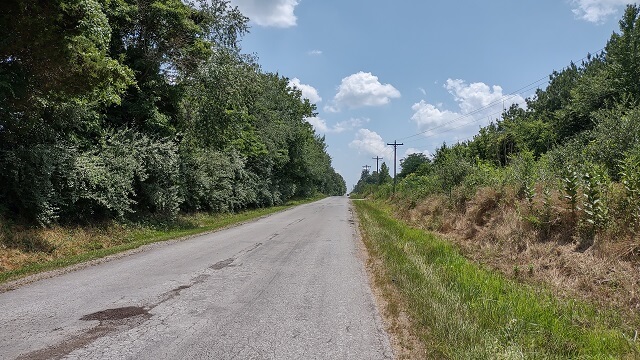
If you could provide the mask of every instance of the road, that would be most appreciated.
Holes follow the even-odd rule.
[[[291,209],[244,225],[178,242],[153,246],[146,250],[82,269],[32,283],[0,294],[0,359],[378,359],[392,358],[392,352],[372,295],[363,263],[347,198],[333,197]]]

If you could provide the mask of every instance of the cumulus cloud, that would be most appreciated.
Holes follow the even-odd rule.
[[[368,129],[360,129],[356,134],[354,140],[348,146],[368,155],[375,156],[381,156],[388,159],[393,159],[393,149],[385,143],[380,135],[375,132]]]
[[[371,120],[367,118],[351,118],[351,119],[344,121],[339,122],[334,126],[332,131],[338,133],[354,129],[355,128],[360,127],[366,123],[367,123]]]
[[[572,0],[572,4],[574,7],[572,10],[575,15],[584,20],[595,23],[600,23],[606,20],[610,16],[616,14],[620,9],[628,4],[634,3],[633,1],[623,0]]]
[[[306,54],[313,56],[318,56],[323,54],[323,51],[315,49],[315,50],[308,51],[308,53]]]
[[[332,126],[328,125],[325,120],[318,117],[313,117],[304,119],[308,122],[313,126],[317,133],[341,133],[347,131],[353,130],[355,128],[360,127],[371,120],[364,118],[363,119],[357,118],[351,118],[351,119],[339,122]]]
[[[469,113],[478,109],[486,107],[492,104],[496,104],[502,106],[503,92],[501,87],[496,85],[490,87],[482,82],[467,84],[462,80],[458,79],[448,79],[444,86],[459,104],[461,110],[464,114]],[[524,101],[521,97],[519,100]]]
[[[332,112],[338,112],[343,108],[357,108],[367,106],[379,106],[387,104],[394,98],[398,98],[402,95],[396,88],[389,84],[382,84],[378,79],[378,77],[369,72],[359,72],[342,79],[341,83],[331,105],[325,106],[325,111]]]
[[[313,127],[317,133],[324,133],[328,132],[329,128],[325,120],[321,118],[316,116],[317,117],[309,117],[305,118],[305,122],[306,121],[313,126]]]
[[[477,131],[478,122],[489,117],[498,118],[503,108],[509,108],[513,103],[525,107],[525,99],[519,95],[504,95],[501,87],[496,85],[491,87],[481,82],[468,84],[464,81],[459,79],[448,79],[443,87],[452,95],[458,106],[457,110],[453,111],[444,109],[440,105],[433,105],[423,100],[411,106],[414,113],[411,120],[415,122],[421,131],[426,131],[425,136],[431,136],[449,130],[457,129],[461,134],[470,130]]]
[[[231,0],[231,4],[238,7],[245,16],[249,17],[251,21],[260,26],[271,27],[279,27],[283,28],[296,26],[297,19],[294,13],[295,7],[299,4],[299,0]]]
[[[447,110],[441,110],[433,104],[430,104],[423,100],[418,103],[415,103],[412,107],[414,114],[411,119],[417,124],[420,129],[425,128],[431,128],[443,125],[444,124],[452,122],[461,116],[459,113],[454,112]]]
[[[312,103],[317,103],[323,100],[318,93],[318,92],[312,85],[302,84],[298,78],[294,78],[289,81],[289,86],[299,89],[302,93],[302,97],[308,99]]]

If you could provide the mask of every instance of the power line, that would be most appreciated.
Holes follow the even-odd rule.
[[[454,127],[452,127],[436,133],[426,135],[419,139],[412,141],[418,141],[423,140],[427,138],[432,137],[443,134],[447,132],[452,131],[459,128],[476,123],[484,119],[484,117],[482,118],[475,119],[469,122],[464,123]],[[490,119],[491,117],[501,113],[503,112],[495,112],[486,116]]]
[[[503,102],[519,96],[519,94],[509,94],[511,95],[506,95],[501,98],[481,107],[475,109],[465,114],[459,116],[451,120],[438,125],[407,137],[401,138],[403,140],[413,138],[426,133],[446,126],[456,122],[460,120],[471,116],[490,108]],[[515,91],[521,91],[524,89],[530,90],[530,88],[538,83],[544,79],[541,79],[523,88]]]
[[[436,126],[412,135],[399,139],[402,140],[410,139],[434,130],[451,124],[482,111],[494,106],[500,103],[520,95],[517,93],[527,90],[538,87],[538,83],[549,79],[550,75],[547,75],[537,80],[511,92],[511,93],[502,96],[501,98],[481,107],[475,109],[450,121],[440,124]],[[592,52],[587,54],[586,56],[576,61],[571,61],[572,64],[578,63],[591,57]],[[604,47],[592,53],[593,54],[601,53],[605,49]],[[475,120],[469,123],[478,122],[480,120]],[[451,130],[446,130],[438,134],[440,134]],[[562,70],[566,69],[570,66],[566,66]]]

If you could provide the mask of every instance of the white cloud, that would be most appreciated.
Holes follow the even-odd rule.
[[[456,79],[448,79],[443,86],[452,95],[458,106],[456,111],[442,109],[441,104],[433,105],[423,100],[411,106],[414,114],[411,118],[418,126],[421,131],[426,131],[425,136],[433,136],[445,131],[456,130],[457,134],[453,136],[459,138],[463,135],[470,135],[477,132],[477,127],[488,123],[488,118],[495,119],[499,117],[504,107],[508,108],[513,104],[518,104],[522,107],[526,106],[524,98],[519,95],[504,95],[501,87],[496,85],[491,87],[481,82],[468,84],[462,80]],[[445,136],[451,139],[452,136]]]
[[[294,78],[289,81],[289,87],[294,87],[298,89],[302,92],[302,97],[308,99],[312,103],[317,103],[323,100],[318,93],[318,92],[312,85],[302,84],[298,78]]]
[[[328,132],[329,128],[325,120],[320,118],[321,117],[308,117],[304,119],[310,124],[311,124],[317,133],[324,133]]]
[[[633,1],[623,0],[572,0],[572,5],[575,6],[572,11],[575,15],[584,20],[595,23],[600,23],[606,20],[606,18],[617,13],[625,5],[634,3]]]
[[[332,104],[325,106],[325,111],[332,112],[339,112],[343,107],[354,108],[369,106],[379,106],[387,104],[394,98],[398,98],[402,95],[396,88],[389,84],[383,84],[379,82],[378,77],[369,73],[359,72],[342,79],[342,81],[335,96]]]
[[[448,111],[450,110],[441,110],[433,105],[421,100],[420,102],[413,105],[412,108],[414,114],[411,119],[417,124],[420,129],[427,128],[433,128],[448,123],[452,122],[461,116],[459,113]]]
[[[496,85],[490,87],[482,82],[467,84],[462,80],[458,79],[455,80],[448,79],[444,86],[454,97],[454,98],[459,104],[461,111],[465,114],[488,106],[493,104],[502,106],[502,100],[504,96],[501,87]]]
[[[231,0],[231,4],[238,7],[243,14],[258,25],[267,27],[271,26],[284,28],[289,27],[296,26],[297,19],[294,13],[295,7],[299,4],[299,0]]]
[[[312,50],[307,53],[309,55],[314,56],[318,56],[323,54],[323,51],[319,50],[315,49],[317,50]]]
[[[355,128],[360,127],[366,123],[367,123],[371,120],[370,119],[364,118],[363,119],[357,118],[351,118],[351,119],[344,121],[338,122],[333,128],[333,132],[340,133],[346,131],[351,130]]]
[[[393,149],[384,142],[381,136],[375,132],[368,129],[360,129],[356,134],[354,140],[348,146],[352,148],[372,156],[381,156],[387,159],[393,159]]]
[[[424,88],[420,87],[418,89],[422,94],[426,96],[426,90]]]
[[[361,119],[359,118],[354,118],[336,123],[335,125],[330,127],[325,120],[318,117],[312,117],[304,119],[313,126],[317,133],[340,133],[351,130],[371,121],[366,118]]]

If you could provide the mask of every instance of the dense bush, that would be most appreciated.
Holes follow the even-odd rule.
[[[346,191],[344,180],[332,167],[324,139],[316,134],[305,119],[313,115],[316,107],[301,97],[301,91],[290,87],[288,79],[276,74],[263,73],[254,56],[241,55],[238,41],[247,30],[247,19],[225,0],[201,1],[196,4],[177,0],[156,0],[143,4],[135,0],[111,1],[100,0],[43,2],[10,0],[0,3],[0,27],[5,35],[0,43],[0,208],[4,216],[42,224],[58,221],[92,221],[111,218],[172,217],[179,211],[229,211],[280,204],[296,196],[309,196],[320,192],[329,195],[343,195]]]

